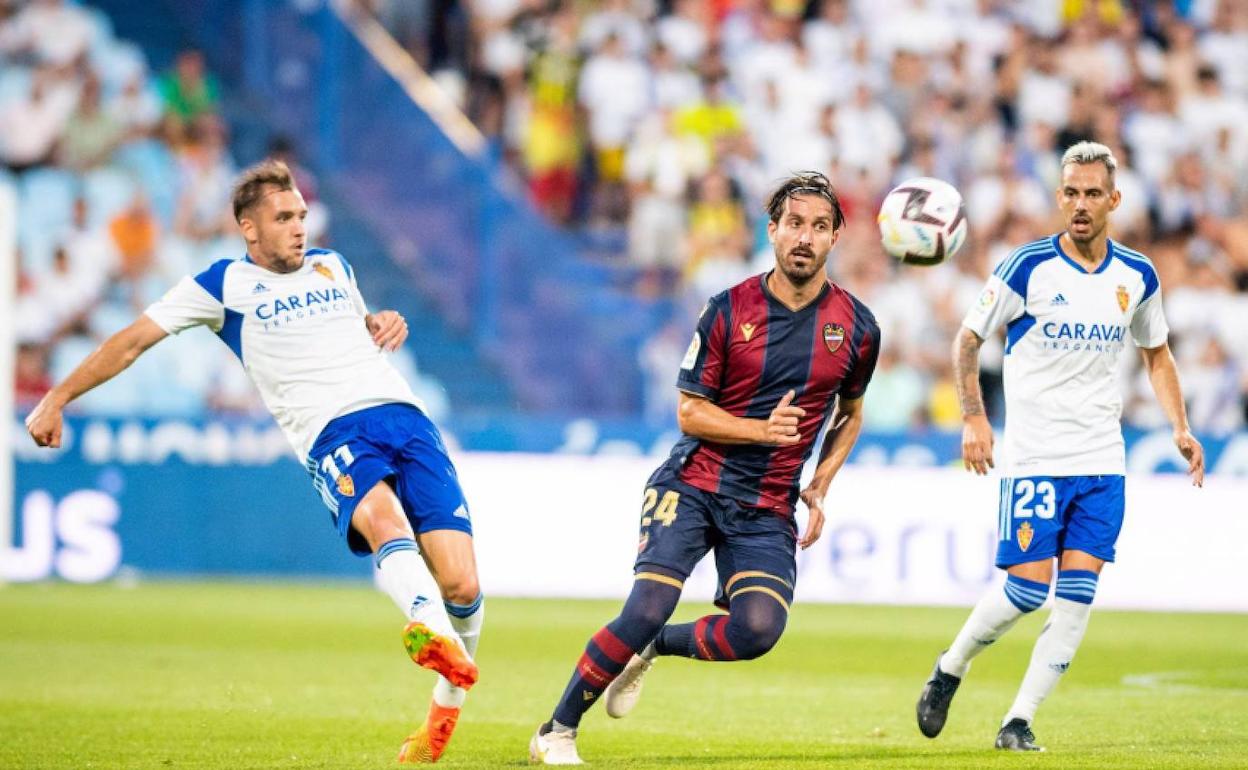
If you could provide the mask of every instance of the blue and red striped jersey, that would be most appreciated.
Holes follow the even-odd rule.
[[[669,462],[677,463],[681,480],[700,489],[729,496],[745,504],[791,515],[798,500],[800,473],[839,397],[856,400],[864,395],[878,358],[881,331],[866,305],[828,280],[818,298],[800,310],[791,311],[768,291],[765,274],[754,276],[712,298],[704,310],[678,376],[677,387],[690,394],[708,399],[734,416],[765,420],[789,390],[797,392],[792,403],[806,411],[799,425],[800,443],[791,446],[725,445],[685,435],[674,448]]]

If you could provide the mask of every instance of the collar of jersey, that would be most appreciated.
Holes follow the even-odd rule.
[[[1092,275],[1104,272],[1114,257],[1114,248],[1112,239],[1107,239],[1107,250],[1106,255],[1096,270],[1089,272],[1082,266],[1065,253],[1060,243],[1060,238],[1061,232],[1052,236],[1051,240],[1053,247],[1057,254],[1077,271],[1081,274],[1086,275]]]
[[[791,309],[772,294],[767,284],[767,278],[774,270],[774,268],[759,276],[763,293],[769,302],[773,302],[786,312],[796,315],[806,312],[812,308],[818,306],[831,288],[831,282],[825,277],[824,284],[819,294],[805,305],[795,311]]]

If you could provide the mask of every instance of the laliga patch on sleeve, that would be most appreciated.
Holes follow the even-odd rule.
[[[978,301],[978,308],[982,310],[986,309],[993,305],[996,299],[995,292],[990,288],[985,288],[981,294]]]
[[[699,334],[695,332],[681,364],[681,369],[688,370],[692,370],[696,363],[701,343]]]

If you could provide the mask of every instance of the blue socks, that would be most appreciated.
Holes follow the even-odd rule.
[[[1098,573],[1086,570],[1065,570],[1058,573],[1056,592],[1056,597],[1083,604],[1091,604],[1094,598],[1098,582]]]
[[[1007,578],[1004,588],[1005,593],[1010,602],[1022,612],[1029,613],[1041,607],[1047,599],[1049,588],[1048,584],[1025,579],[1011,574]]]

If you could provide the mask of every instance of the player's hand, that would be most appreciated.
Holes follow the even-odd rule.
[[[45,396],[28,416],[25,421],[26,428],[34,441],[38,446],[57,448],[61,446],[63,422],[62,413],[62,406],[59,400],[50,393]]]
[[[1204,473],[1205,473],[1203,448],[1199,441],[1187,430],[1176,432],[1174,436],[1175,443],[1181,454],[1189,463],[1188,475],[1192,477],[1193,485],[1199,487],[1203,487]]]
[[[801,491],[801,498],[808,508],[809,514],[805,532],[797,543],[802,549],[806,549],[820,538],[825,518],[823,507],[823,495],[812,486]]]
[[[398,349],[408,336],[408,327],[405,319],[398,312],[391,310],[384,310],[368,316],[366,320],[366,325],[373,338],[374,342],[385,352],[392,352]]]
[[[806,414],[805,410],[792,404],[796,394],[794,390],[789,390],[770,415],[766,422],[764,439],[762,443],[781,446],[790,446],[799,443],[801,439],[798,429],[799,421]]]
[[[974,472],[979,475],[987,475],[989,469],[994,467],[992,455],[994,438],[990,424],[985,415],[973,415],[965,417],[962,441],[962,455],[965,469]]]

